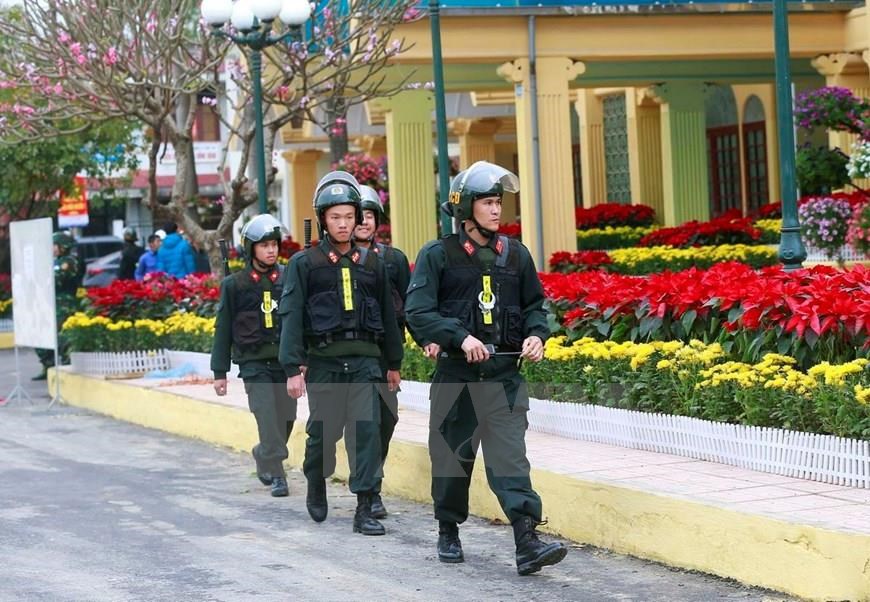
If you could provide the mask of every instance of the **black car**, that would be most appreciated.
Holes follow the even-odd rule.
[[[119,274],[122,251],[116,251],[107,255],[95,259],[86,265],[82,286],[86,288],[107,286],[117,278]]]
[[[86,265],[97,259],[121,250],[123,246],[123,242],[120,238],[109,235],[104,235],[100,236],[89,236],[81,237],[76,240],[76,244],[74,252],[83,262]]]

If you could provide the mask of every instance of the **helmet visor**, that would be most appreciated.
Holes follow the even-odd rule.
[[[258,242],[269,238],[280,239],[284,237],[288,232],[284,225],[272,216],[264,214],[255,217],[245,226],[242,233],[242,237],[253,242]]]
[[[472,194],[484,194],[490,192],[497,194],[504,192],[515,193],[519,191],[519,180],[517,176],[506,169],[488,162],[477,162],[467,170],[460,184],[460,192],[466,191]]]

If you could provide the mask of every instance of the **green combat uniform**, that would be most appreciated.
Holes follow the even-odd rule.
[[[391,246],[374,242],[374,235],[368,248],[383,260],[390,283],[393,304],[400,334],[404,335],[406,325],[404,308],[407,290],[410,280],[410,268],[406,255],[400,250]],[[390,443],[398,421],[398,391],[390,391],[386,383],[387,364],[383,356],[380,363],[384,379],[379,388],[381,399],[380,443],[381,447],[381,466],[386,462]],[[362,196],[361,205],[363,210],[370,210],[374,213],[376,226],[379,226],[385,217],[379,196],[373,188],[363,185],[361,189]],[[379,479],[372,502],[372,513],[375,518],[383,518],[388,515],[380,495],[383,478]]]
[[[221,284],[221,294],[217,312],[211,364],[215,379],[225,379],[230,367],[231,360],[239,365],[239,375],[243,380],[250,410],[256,419],[259,442],[251,451],[255,460],[258,477],[264,485],[272,485],[272,496],[282,497],[288,494],[283,461],[288,458],[288,443],[296,416],[297,402],[287,394],[285,374],[278,360],[280,321],[276,310],[282,293],[283,271],[280,265],[272,266],[266,273],[253,268],[253,242],[281,238],[281,224],[270,215],[259,215],[247,224],[242,234],[248,260],[245,268],[225,278]]]
[[[380,357],[385,357],[388,369],[399,370],[403,349],[394,312],[389,284],[383,262],[365,248],[353,247],[343,256],[332,244],[323,224],[324,214],[329,207],[351,205],[355,207],[357,224],[361,221],[358,185],[352,176],[344,172],[331,172],[320,181],[315,198],[315,211],[318,216],[321,242],[316,246],[295,254],[288,265],[284,291],[279,309],[283,322],[281,339],[280,360],[289,378],[300,374],[300,366],[306,366],[307,395],[310,413],[303,471],[308,482],[307,508],[312,518],[318,522],[326,519],[327,505],[325,481],[335,470],[336,442],[344,435],[350,469],[349,488],[357,497],[358,502],[353,531],[371,535],[383,535],[384,527],[371,516],[371,499],[380,478],[379,399],[377,386],[382,380]]]
[[[59,254],[54,260],[54,269],[56,304],[56,324],[58,331],[58,351],[62,363],[68,362],[67,344],[61,332],[64,321],[78,310],[79,302],[76,293],[83,280],[78,258],[69,253],[76,242],[71,236],[63,232],[53,234],[53,242],[58,248]],[[35,378],[44,379],[48,368],[54,366],[54,349],[37,348],[35,351],[43,366],[43,372]]]
[[[528,250],[519,242],[483,229],[474,223],[488,238],[488,244],[478,245],[460,226],[460,232],[426,244],[419,253],[407,296],[407,320],[415,337],[437,343],[443,350],[432,379],[429,445],[435,518],[439,521],[439,559],[447,563],[464,561],[456,525],[468,517],[468,492],[478,447],[482,443],[488,483],[514,528],[517,544],[517,564],[520,574],[534,572],[565,557],[561,544],[546,546],[538,541],[533,528],[542,521],[542,500],[532,488],[524,438],[527,427],[528,391],[519,371],[518,355],[527,337],[538,336],[543,343],[549,336],[542,286]],[[450,196],[454,218],[473,220],[472,203],[477,198],[501,196],[504,190],[515,191],[516,176],[497,166],[480,161],[454,179]],[[496,355],[481,363],[468,363],[460,347],[469,334],[506,355]],[[535,541],[531,556],[527,544],[530,537]]]

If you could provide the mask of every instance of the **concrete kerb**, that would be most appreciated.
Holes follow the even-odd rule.
[[[14,346],[14,332],[0,332],[0,349],[12,349]]]
[[[720,508],[713,505],[534,469],[532,479],[544,502],[548,530],[574,540],[674,566],[701,571],[815,600],[870,600],[870,535],[833,531]],[[63,371],[61,375],[62,394],[69,404],[140,425],[248,452],[256,441],[256,427],[252,415],[243,409],[205,402],[156,388],[143,388]],[[385,472],[384,493],[426,503],[430,501],[430,465],[426,446],[394,438]],[[495,498],[488,489],[482,463],[477,463],[470,502],[472,513],[486,518],[505,520]],[[298,468],[304,453],[304,425],[297,424],[293,434],[290,464]],[[344,454],[340,449],[336,477],[346,480],[348,472]],[[50,372],[49,387],[53,387],[54,371]]]

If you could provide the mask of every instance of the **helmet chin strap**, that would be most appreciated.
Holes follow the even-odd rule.
[[[261,261],[255,257],[252,257],[251,263],[255,268],[257,267],[261,268],[262,271],[266,271],[270,270],[274,267],[277,262],[277,260],[271,264],[267,264]]]
[[[375,244],[375,239],[378,225],[376,221],[375,227],[372,231],[372,234],[367,238],[362,238],[356,235],[355,230],[353,236],[354,241],[359,242],[363,242],[371,244]]]
[[[477,229],[485,238],[490,239],[494,237],[497,231],[490,230],[483,227],[479,224],[476,219],[472,216],[470,219],[474,226],[472,230]]]

